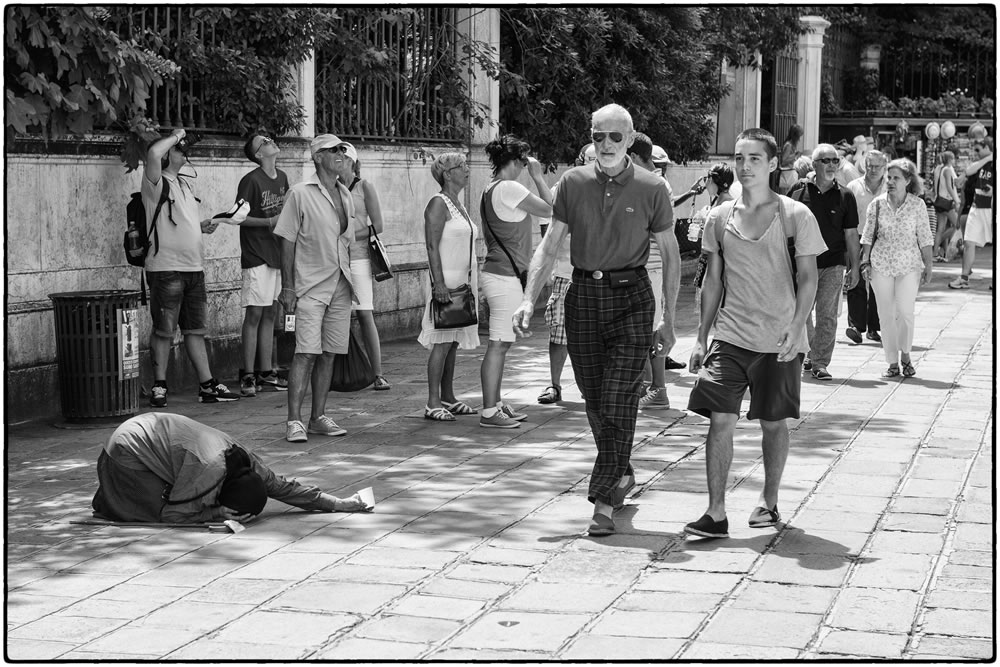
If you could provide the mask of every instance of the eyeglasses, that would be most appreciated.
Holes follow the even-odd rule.
[[[839,165],[841,158],[839,157],[828,157],[826,158],[818,158],[813,161],[816,163],[820,163],[828,165]]]
[[[455,169],[469,169],[469,168],[468,164],[463,162],[461,164],[445,169],[445,172],[449,172]]]
[[[606,138],[610,138],[613,143],[621,143],[624,139],[624,134],[620,132],[592,132],[592,139],[595,145],[598,144],[603,143]]]
[[[316,153],[329,152],[340,152],[346,154],[348,151],[348,147],[344,144],[340,144],[340,145],[333,147],[321,149]]]

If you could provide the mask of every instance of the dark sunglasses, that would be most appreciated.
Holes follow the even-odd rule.
[[[817,158],[814,162],[820,163],[828,165],[839,165],[841,158],[837,157],[829,157],[825,158]]]
[[[620,132],[592,132],[592,139],[595,145],[598,144],[603,143],[606,138],[610,138],[613,143],[621,143],[624,139],[624,134]]]
[[[340,144],[340,145],[333,147],[321,149],[321,150],[317,152],[327,152],[325,151],[334,152],[340,152],[346,154],[348,151],[348,147],[344,144]]]

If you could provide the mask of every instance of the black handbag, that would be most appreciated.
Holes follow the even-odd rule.
[[[471,285],[468,283],[449,290],[451,301],[447,303],[441,303],[436,300],[432,300],[432,321],[435,329],[447,329],[462,328],[478,324],[478,320],[476,302]]]
[[[387,254],[386,250],[373,226],[369,223],[369,236],[368,243],[370,260],[372,273],[374,280],[379,282],[393,278],[392,266]]]
[[[348,350],[347,354],[337,354],[334,358],[330,389],[339,392],[354,392],[365,388],[374,383],[376,376],[364,345],[357,327],[352,324],[350,332]]]
[[[432,324],[435,329],[447,329],[462,328],[478,324],[478,312],[475,295],[472,289],[472,270],[474,258],[472,253],[473,243],[473,230],[471,221],[469,221],[470,228],[469,247],[470,266],[468,282],[455,288],[449,289],[451,301],[447,303],[440,303],[433,296],[433,273],[430,274],[432,288],[431,305]]]
[[[943,167],[938,172],[934,185],[936,195],[932,203],[934,208],[939,212],[946,213],[952,210],[954,206],[954,201],[949,198],[938,195],[938,185]]]

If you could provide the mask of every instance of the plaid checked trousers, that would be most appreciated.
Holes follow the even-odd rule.
[[[569,355],[577,382],[585,401],[587,414],[595,439],[598,451],[589,485],[588,500],[611,503],[613,490],[624,474],[633,474],[630,459],[638,408],[639,392],[644,364],[652,347],[655,300],[649,277],[644,275],[637,283],[628,287],[613,289],[607,281],[575,277],[566,297],[566,325]]]

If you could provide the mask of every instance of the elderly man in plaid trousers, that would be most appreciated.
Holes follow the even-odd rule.
[[[532,260],[523,302],[513,316],[516,332],[527,336],[533,306],[565,235],[570,233],[570,259],[574,268],[572,284],[566,296],[566,324],[569,356],[584,400],[598,450],[587,497],[595,506],[588,532],[594,537],[615,533],[612,511],[624,505],[626,495],[636,484],[630,460],[644,363],[652,349],[658,357],[666,357],[674,343],[673,321],[680,276],[680,263],[669,194],[658,176],[635,166],[627,155],[635,133],[630,113],[614,103],[595,111],[592,117],[592,137],[597,155],[596,163],[571,169],[561,178],[553,208],[553,221]],[[663,264],[663,314],[654,334],[655,298],[645,266],[649,254],[651,237],[657,241]]]

